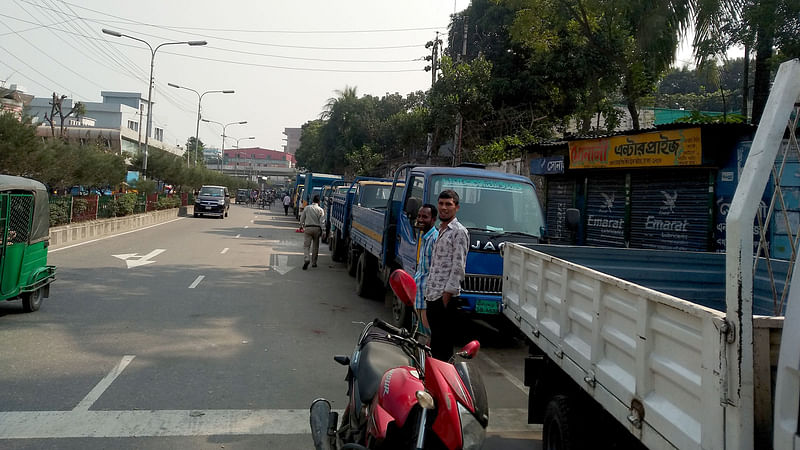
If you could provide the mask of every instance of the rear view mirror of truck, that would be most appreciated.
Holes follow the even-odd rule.
[[[568,208],[566,211],[566,224],[568,228],[572,231],[577,231],[580,221],[580,211],[575,208]]]

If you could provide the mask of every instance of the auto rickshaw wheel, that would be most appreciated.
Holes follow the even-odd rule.
[[[43,298],[43,290],[40,288],[34,291],[24,294],[22,298],[23,302],[23,308],[25,312],[33,312],[39,310],[41,306]]]

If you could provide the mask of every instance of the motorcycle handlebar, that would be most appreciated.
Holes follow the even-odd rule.
[[[379,318],[376,318],[373,323],[376,326],[386,331],[396,335],[405,337],[409,334],[406,330],[398,328],[386,322]]]

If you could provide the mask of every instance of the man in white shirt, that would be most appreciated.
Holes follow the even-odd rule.
[[[291,204],[291,198],[288,194],[285,194],[282,200],[285,212],[285,216],[288,216],[288,211],[289,207]]]
[[[313,267],[317,267],[320,236],[325,223],[325,212],[319,205],[320,200],[319,195],[314,195],[312,204],[304,208],[300,216],[300,223],[301,227],[304,231],[304,261],[303,270],[307,270],[310,261]],[[311,249],[311,256],[309,254]]]

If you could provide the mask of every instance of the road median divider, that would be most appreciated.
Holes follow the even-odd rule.
[[[154,211],[140,214],[76,223],[50,228],[49,234],[51,247],[55,248],[65,245],[98,238],[110,235],[134,230],[161,223],[181,217],[193,215],[193,206],[183,206],[181,207]]]

